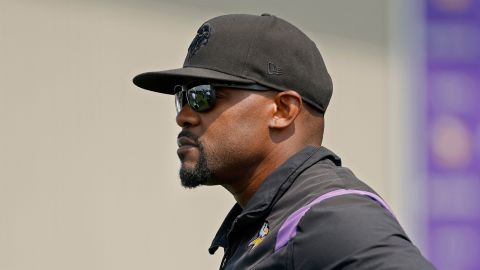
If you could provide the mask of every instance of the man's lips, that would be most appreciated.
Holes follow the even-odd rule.
[[[190,138],[185,136],[182,136],[177,139],[177,144],[179,148],[188,147],[198,147],[198,146],[193,139]]]
[[[190,138],[185,136],[182,136],[177,139],[177,144],[179,148],[177,150],[177,154],[182,161],[184,160],[187,154],[188,153],[195,148],[199,147],[198,146],[193,139]]]

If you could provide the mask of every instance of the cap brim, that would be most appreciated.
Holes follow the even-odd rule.
[[[133,79],[133,83],[139,87],[148,90],[168,94],[174,94],[174,86],[187,84],[197,80],[205,80],[218,81],[242,84],[249,84],[254,83],[254,81],[216,71],[208,69],[192,67],[186,67],[184,68],[154,72],[148,72],[137,75]]]

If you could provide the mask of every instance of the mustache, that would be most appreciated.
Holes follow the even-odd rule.
[[[189,131],[183,130],[178,134],[177,139],[181,137],[186,137],[192,140],[197,144],[199,143],[198,140],[199,138],[200,137]]]

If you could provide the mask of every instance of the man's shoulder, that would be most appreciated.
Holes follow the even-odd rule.
[[[376,269],[391,265],[398,266],[391,269],[434,269],[431,265],[424,259],[417,248],[413,245],[385,202],[366,184],[355,176],[349,169],[339,166],[328,160],[321,160],[303,171],[273,208],[272,214],[281,218],[282,222],[277,237],[277,246],[292,250],[293,262],[298,269]]]
[[[315,205],[308,210],[297,225],[297,234],[292,240],[296,267],[300,269],[309,269],[307,265],[321,265],[326,269],[381,269],[388,266],[394,269],[433,269],[430,263],[424,259],[419,250],[414,246],[392,214],[376,202],[365,196],[351,195],[345,195],[329,199],[322,204]]]

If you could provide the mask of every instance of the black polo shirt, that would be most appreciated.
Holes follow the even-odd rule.
[[[265,180],[243,210],[237,203],[227,216],[216,235],[209,250],[212,255],[220,246],[226,250],[220,269],[434,269],[411,242],[386,204],[371,188],[355,177],[350,170],[341,166],[341,161],[334,153],[323,147],[317,148],[310,145],[290,158],[269,176]]]

